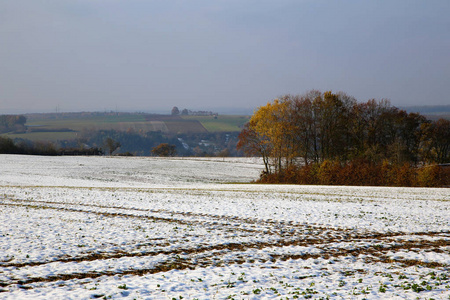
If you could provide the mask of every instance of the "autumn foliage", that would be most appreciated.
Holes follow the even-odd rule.
[[[238,149],[250,156],[262,156],[265,167],[260,182],[311,184],[410,186],[441,186],[450,184],[448,173],[443,167],[436,165],[450,162],[450,121],[442,119],[434,123],[418,113],[408,113],[393,106],[386,100],[370,100],[364,103],[358,103],[354,98],[343,93],[321,92],[313,90],[304,95],[298,96],[286,95],[257,109],[239,136]]]
[[[365,161],[353,161],[343,165],[338,162],[326,160],[320,164],[310,164],[306,166],[296,167],[291,167],[280,172],[268,174],[264,172],[261,176],[259,182],[264,183],[277,183],[325,185],[348,185],[371,186],[394,186],[437,187],[448,186],[450,182],[450,168],[446,168],[438,165],[419,167],[415,167],[409,164],[395,165],[378,164]]]
[[[156,156],[164,157],[168,157],[175,156],[176,152],[176,147],[177,146],[166,143],[162,143],[157,146],[153,148],[152,147],[151,153]]]

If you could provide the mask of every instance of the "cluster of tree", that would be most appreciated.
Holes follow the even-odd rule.
[[[21,115],[0,115],[0,133],[11,132],[11,131],[18,132],[24,132],[26,129],[25,125],[26,121],[27,120],[25,116]]]
[[[17,140],[15,141],[7,137],[0,137],[0,154],[13,154],[36,155],[54,156],[61,155],[102,155],[103,153],[102,149],[96,148],[82,148],[76,147],[68,148],[70,147],[62,148],[56,144],[49,142],[37,141],[39,142],[34,142],[27,140]]]
[[[169,136],[159,132],[144,132],[109,130],[84,130],[77,140],[69,141],[65,141],[63,147],[78,147],[81,145],[88,145],[91,147],[98,147],[104,149],[107,154],[115,154],[120,155],[125,153],[137,156],[148,156],[152,155],[151,150],[160,144],[165,143],[171,144],[176,146],[178,151],[181,155],[185,155],[185,150],[179,140],[174,136]]]
[[[165,157],[172,157],[176,155],[176,147],[177,146],[166,143],[163,143],[155,147],[151,150],[151,153],[156,156]]]
[[[207,133],[195,133],[171,135],[160,132],[140,132],[128,131],[126,132],[114,130],[102,130],[98,131],[92,130],[86,130],[82,132],[81,136],[78,140],[65,142],[64,147],[77,147],[81,144],[102,148],[107,153],[111,152],[105,142],[110,139],[120,144],[120,148],[115,148],[112,152],[119,155],[125,153],[130,153],[137,156],[144,156],[159,155],[152,152],[153,149],[161,144],[174,145],[175,151],[168,156],[236,156],[240,155],[236,148],[239,133],[235,132],[229,133],[225,132]]]
[[[380,186],[405,186],[428,187],[440,187],[450,185],[450,167],[438,165],[429,165],[417,167],[407,163],[400,165],[387,162],[377,163],[362,159],[358,159],[343,163],[336,161],[326,160],[321,163],[314,163],[304,166],[292,166],[279,172],[270,174],[262,173],[259,183],[290,183],[294,184],[347,185]]]
[[[265,166],[265,175],[282,174],[287,170],[313,164],[319,167],[325,160],[345,166],[356,160],[366,161],[379,166],[384,162],[395,166],[407,164],[413,166],[435,163],[443,163],[450,162],[450,121],[442,119],[434,122],[417,113],[408,113],[393,106],[386,100],[370,100],[361,104],[354,98],[343,93],[321,92],[314,90],[302,95],[287,95],[259,108],[239,135],[238,149],[242,150],[245,154],[262,156]]]
[[[171,111],[171,115],[173,116],[177,116],[181,114],[182,115],[189,115],[189,111],[186,108],[184,109],[180,112],[180,111],[178,107],[174,106]]]
[[[212,116],[217,117],[219,113],[215,113],[211,111],[194,111],[186,109],[186,108],[180,111],[178,107],[176,106],[174,106],[171,111],[171,115],[174,116],[182,115],[183,116],[191,115],[196,116]]]
[[[162,144],[171,145],[171,150],[167,152],[169,156],[237,156],[242,155],[236,149],[238,134],[237,132],[228,133],[224,132],[193,134],[168,135],[161,132],[137,132],[133,130],[124,131],[112,130],[90,130],[86,129],[79,133],[77,139],[69,140],[62,140],[55,142],[33,142],[29,140],[21,139],[12,139],[5,137],[1,137],[0,142],[0,153],[7,154],[25,154],[48,155],[102,155],[103,153],[107,155],[120,155],[147,156],[152,155],[165,156],[165,153],[155,152],[151,150]]]

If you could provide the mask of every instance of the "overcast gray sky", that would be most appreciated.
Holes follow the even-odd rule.
[[[327,1],[315,0],[207,0],[203,1],[193,0],[0,0],[0,112],[40,112],[69,111],[117,110],[124,111],[169,111],[175,105],[180,108],[221,110],[232,109],[253,109],[283,94],[300,94],[312,89],[342,91],[361,100],[389,98],[394,106],[450,104],[448,88],[450,84],[450,0]]]

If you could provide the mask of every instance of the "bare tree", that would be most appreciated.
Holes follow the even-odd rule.
[[[112,155],[114,151],[116,151],[121,145],[120,143],[116,141],[111,138],[108,137],[105,141],[104,143],[109,152],[109,155]]]

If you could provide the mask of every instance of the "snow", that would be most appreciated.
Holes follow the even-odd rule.
[[[261,160],[244,158],[51,157],[0,155],[0,299],[90,299],[94,298],[131,299],[254,299],[321,299],[332,298],[357,299],[417,299],[448,299],[450,295],[450,189],[273,185],[252,184],[263,168]]]

